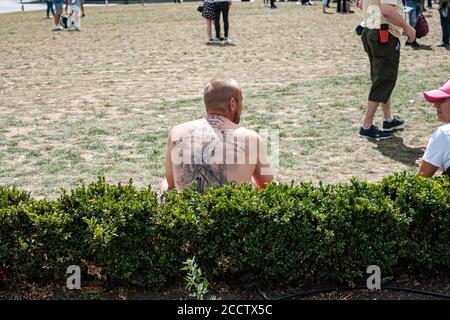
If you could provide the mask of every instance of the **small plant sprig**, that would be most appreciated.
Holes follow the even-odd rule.
[[[189,271],[185,279],[187,282],[186,289],[188,289],[190,293],[189,296],[194,298],[197,300],[203,300],[205,295],[208,293],[208,284],[209,286],[208,280],[204,277],[200,268],[196,262],[194,257],[183,262],[186,266],[180,269],[183,271]]]

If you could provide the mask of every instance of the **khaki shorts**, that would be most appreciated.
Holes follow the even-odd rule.
[[[63,11],[63,4],[55,4],[55,10],[56,8],[55,13],[57,15],[62,15]]]
[[[370,90],[369,101],[387,103],[389,100],[396,83],[398,73],[400,57],[400,40],[389,33],[389,41],[385,44],[380,43],[379,38],[379,29],[370,29],[364,28],[361,38],[366,52],[369,58],[372,85]]]

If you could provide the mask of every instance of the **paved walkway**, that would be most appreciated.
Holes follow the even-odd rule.
[[[0,13],[17,12],[23,11],[22,10],[22,6],[19,0],[0,0]],[[44,3],[39,3],[35,1],[29,1],[23,0],[24,6],[24,10],[26,11],[39,10],[45,10],[46,8],[46,4]]]
[[[3,13],[14,12],[18,12],[22,11],[22,6],[20,2],[20,0],[0,0],[0,14]],[[33,0],[23,0],[23,2],[24,10],[27,11],[46,10],[46,4],[45,2],[39,3],[39,1]],[[88,4],[90,5],[86,5],[86,7],[93,6],[104,6],[101,4]]]

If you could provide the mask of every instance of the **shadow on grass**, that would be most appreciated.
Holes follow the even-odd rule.
[[[415,160],[422,157],[424,153],[425,149],[421,148],[415,148],[406,146],[403,141],[403,138],[397,136],[393,136],[393,138],[389,140],[383,141],[373,141],[371,142],[377,145],[377,150],[384,156],[390,158],[395,161],[402,163],[406,165],[411,166],[415,165]]]
[[[421,44],[419,48],[415,49],[418,50],[433,51],[435,50],[429,45],[425,45]]]

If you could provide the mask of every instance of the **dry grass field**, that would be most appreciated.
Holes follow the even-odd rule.
[[[429,19],[431,34],[418,42],[429,46],[424,51],[403,47],[398,84],[393,96],[393,110],[408,121],[407,129],[397,133],[394,140],[375,143],[360,139],[357,135],[363,117],[369,85],[368,60],[354,29],[363,17],[360,12],[350,15],[335,14],[324,16],[318,6],[299,6],[292,2],[278,4],[279,10],[266,9],[259,0],[254,3],[234,3],[231,9],[230,36],[236,45],[223,47],[206,45],[204,21],[196,10],[199,3],[135,5],[88,8],[86,17],[82,21],[82,32],[51,32],[51,21],[44,18],[45,12],[31,12],[0,15],[0,185],[13,185],[30,190],[37,197],[55,197],[60,187],[70,188],[104,173],[108,182],[128,181],[132,177],[138,186],[149,184],[156,187],[164,175],[164,153],[168,129],[178,123],[203,116],[202,90],[207,81],[215,77],[232,77],[241,82],[245,96],[242,125],[255,130],[276,129],[280,130],[280,166],[276,178],[281,181],[307,181],[331,183],[345,181],[354,176],[372,181],[378,180],[384,175],[400,170],[415,171],[414,160],[421,156],[431,134],[438,125],[433,107],[424,102],[420,92],[439,86],[450,74],[449,51],[438,47],[441,35],[438,12],[434,9]],[[381,110],[377,115],[377,125],[382,121]]]

